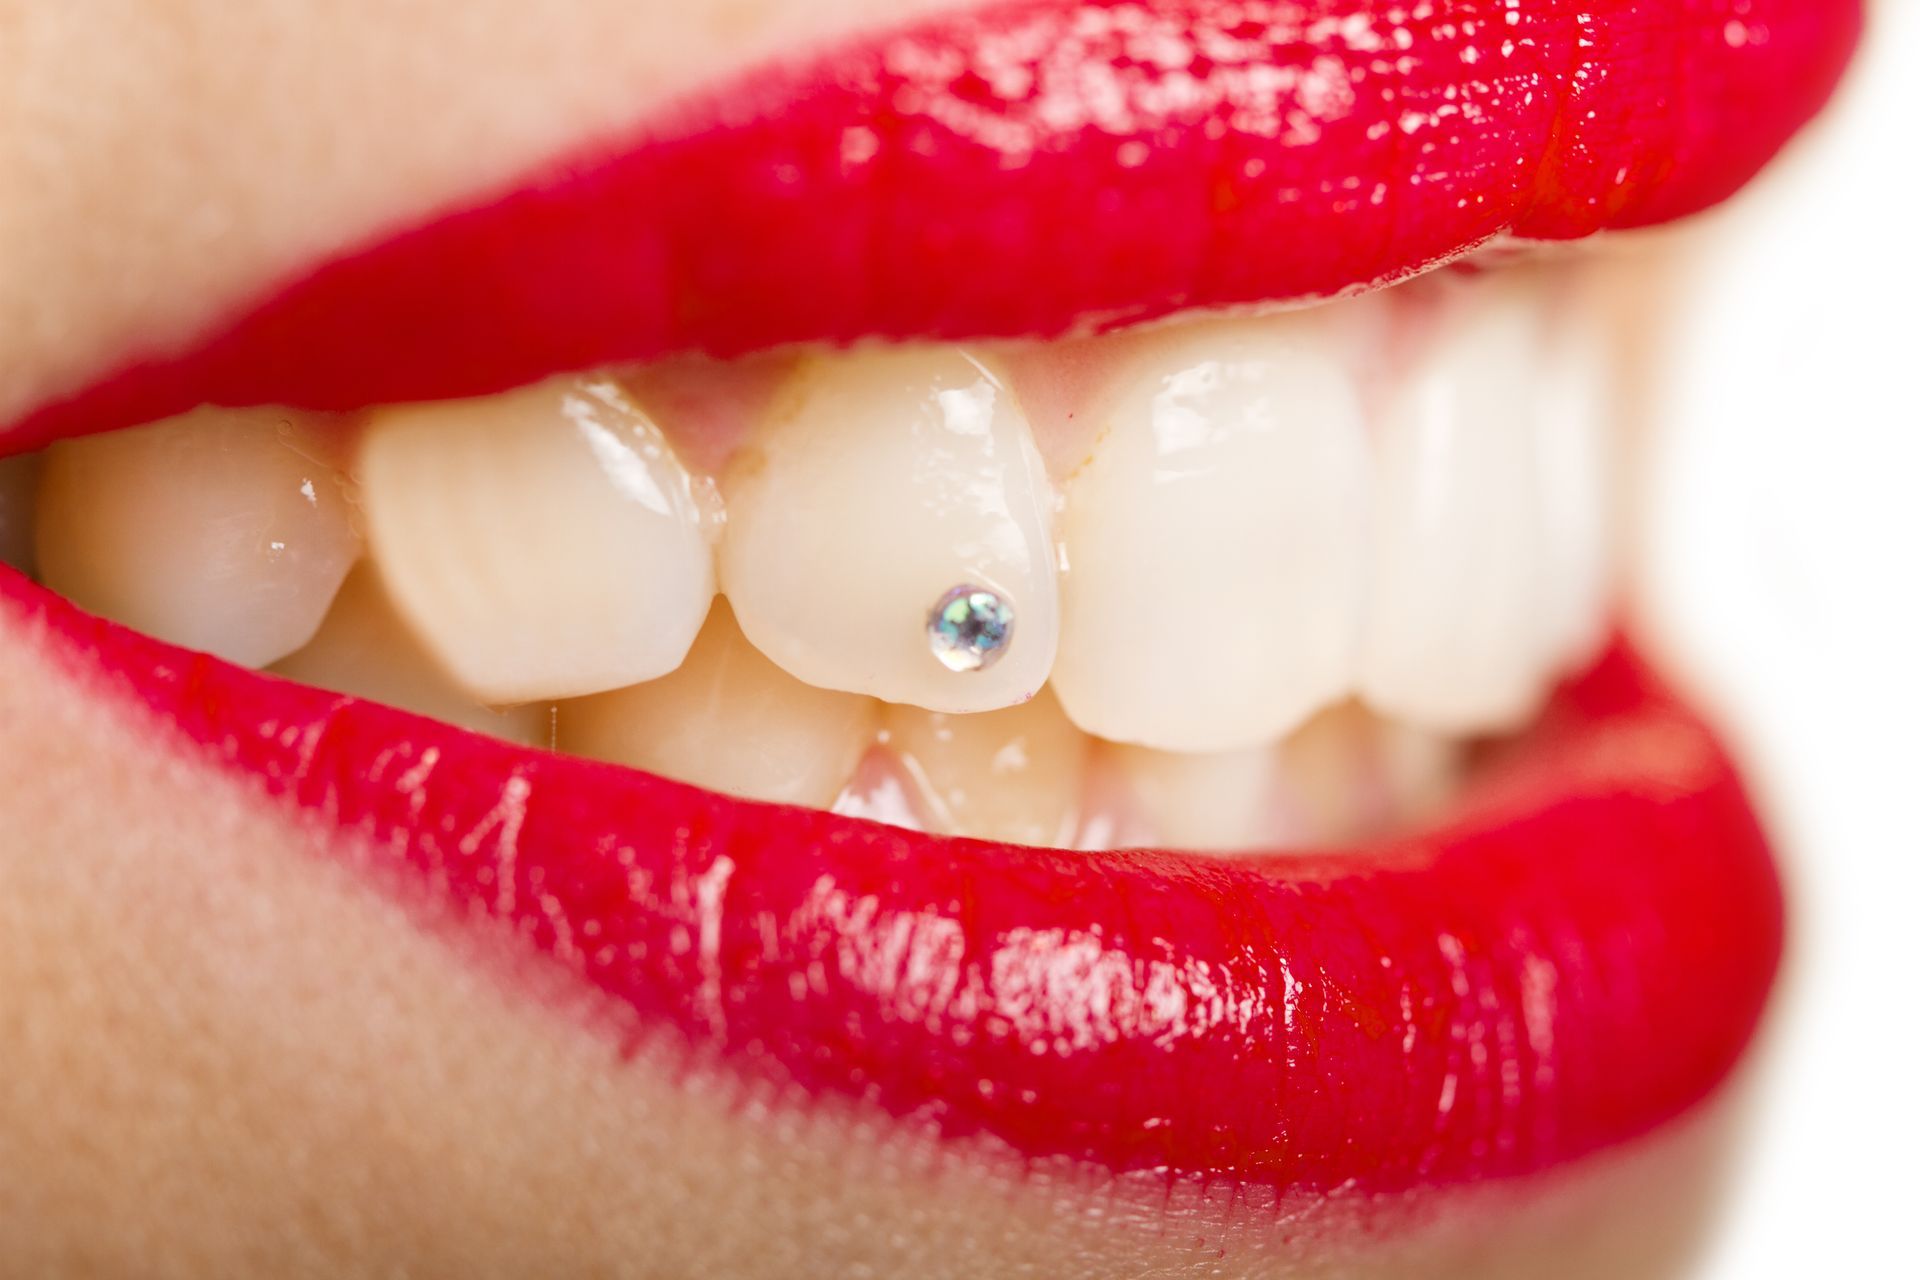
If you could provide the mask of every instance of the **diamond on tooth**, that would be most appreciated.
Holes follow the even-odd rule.
[[[1051,694],[1044,689],[1038,697],[1020,706],[969,715],[953,715],[900,706],[889,707],[884,721],[887,744],[917,785],[930,830],[1031,845],[1059,846],[1071,839],[1090,742],[1065,718]]]
[[[672,674],[643,684],[562,703],[557,714],[557,743],[562,751],[618,763],[748,798],[823,808],[832,803],[852,777],[875,734],[879,708],[871,699],[803,684],[772,664],[742,635],[725,600],[716,602],[705,627],[685,660]]]
[[[659,429],[613,381],[599,378],[565,378],[487,399],[394,407],[373,416],[356,467],[370,546],[393,602],[425,645],[474,698],[490,705],[556,699],[641,683],[675,669],[691,646],[714,596],[712,557],[692,482]]]
[[[1011,640],[1014,620],[1011,606],[990,590],[963,584],[946,593],[930,612],[928,623],[929,644],[936,658],[950,670],[957,672],[982,670],[999,660]]]
[[[802,361],[752,442],[736,457],[725,482],[729,518],[721,552],[721,583],[747,636],[777,664],[809,683],[952,713],[982,711],[1025,701],[1046,681],[1057,643],[1058,607],[1048,485],[1022,411],[994,375],[960,349],[929,348],[815,357]],[[991,664],[956,669],[929,640],[927,609],[958,583],[994,597],[1018,619],[1017,631]]]
[[[56,443],[45,455],[36,519],[38,560],[44,582],[83,607],[167,641],[250,666],[264,666],[299,648],[312,637],[361,549],[336,470],[328,463],[330,438],[304,415],[273,409],[204,409],[148,427]]]
[[[480,733],[526,745],[548,745],[552,735],[552,707],[546,703],[499,709],[483,706],[464,693],[423,650],[390,605],[372,566],[364,563],[348,575],[318,632],[306,646],[275,664],[270,670],[291,680],[393,706]]]
[[[1104,438],[1068,486],[1062,537],[1066,557],[1061,643],[1052,681],[1069,716],[1085,730],[1105,738],[1171,750],[1219,752],[1270,742],[1348,691],[1362,593],[1367,485],[1366,430],[1351,375],[1313,315],[1170,328],[1142,344],[1134,366],[1107,400]]]
[[[1546,651],[1533,364],[1538,352],[1539,307],[1525,283],[1475,280],[1392,399],[1377,431],[1372,581],[1360,657],[1360,692],[1374,711],[1450,734],[1513,729],[1532,712],[1543,695],[1550,666]]]

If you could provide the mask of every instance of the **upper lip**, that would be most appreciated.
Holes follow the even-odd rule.
[[[635,136],[569,157],[519,186],[373,245],[360,246],[277,288],[183,355],[140,358],[79,395],[44,405],[7,433],[8,450],[167,416],[204,402],[327,409],[494,392],[559,371],[696,349],[721,354],[795,342],[1040,335],[1197,308],[1322,296],[1400,278],[1504,235],[1558,240],[1663,221],[1716,203],[1746,182],[1827,99],[1859,35],[1859,0],[1447,0],[1411,7],[1396,0],[1028,0],[960,14],[837,50],[801,66],[762,71],[680,105]]]
[[[837,817],[747,804],[604,766],[517,751],[381,709],[271,682],[94,624],[14,578],[0,589],[94,674],[123,682],[206,750],[373,840],[459,907],[493,913],[635,1009],[787,1075],[1049,1154],[1287,1185],[1396,1187],[1534,1170],[1646,1129],[1701,1098],[1732,1067],[1758,1018],[1781,942],[1778,887],[1738,785],[1710,738],[1618,654],[1565,705],[1575,726],[1475,817],[1413,845],[1330,862],[1221,864],[1175,855],[1065,855],[908,835]],[[1396,24],[1389,0],[1071,4],[1045,0],[949,18],[692,101],[631,143],[575,159],[523,187],[336,259],[279,289],[183,356],[142,360],[10,432],[12,447],[158,418],[202,402],[341,407],[492,391],[555,371],[694,348],[726,353],[790,342],[1036,334],[1199,307],[1329,294],[1414,272],[1504,233],[1553,239],[1660,221],[1709,205],[1741,185],[1827,97],[1858,31],[1858,4],[1831,0],[1591,0],[1586,5],[1450,0]]]

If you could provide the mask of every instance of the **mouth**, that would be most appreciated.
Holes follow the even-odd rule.
[[[665,1035],[737,1070],[1041,1157],[1291,1192],[1394,1191],[1536,1174],[1647,1133],[1696,1107],[1733,1071],[1761,1017],[1781,952],[1782,902],[1770,855],[1725,752],[1613,628],[1608,341],[1586,263],[1487,251],[1666,222],[1732,195],[1823,105],[1858,35],[1858,8],[1803,0],[1552,6],[1024,3],[959,14],[707,92],[630,136],[303,273],[179,351],[149,351],[0,435],[1,605],[76,683],[325,828],[341,855],[513,934]]]

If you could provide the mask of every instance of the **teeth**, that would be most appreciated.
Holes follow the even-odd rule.
[[[26,455],[0,459],[0,562],[27,573],[34,573],[34,536],[35,510],[41,460],[39,455]]]
[[[961,351],[949,348],[865,353],[804,361],[774,406],[763,429],[735,460],[727,478],[728,526],[721,553],[721,580],[746,635],[777,664],[809,683],[945,712],[980,712],[1025,701],[1045,683],[1057,647],[1058,603],[1048,515],[1051,496],[1023,414],[994,376]],[[950,670],[929,647],[928,613],[950,589],[964,585],[988,588],[1013,606],[1013,631],[997,661],[978,670]]]
[[[397,609],[459,684],[481,702],[549,700],[635,684],[673,671],[687,652],[713,598],[712,559],[690,480],[658,429],[611,380],[573,377],[482,400],[407,406],[384,411],[370,423],[359,454],[358,479],[371,549]]]
[[[279,410],[203,410],[145,428],[59,443],[47,451],[38,502],[36,541],[42,577],[49,586],[86,608],[165,640],[249,666],[263,666],[297,649],[312,637],[360,549],[337,474],[327,462],[329,439],[302,416]]]
[[[828,807],[848,783],[877,731],[878,707],[872,700],[800,683],[768,661],[742,634],[725,602],[718,602],[687,658],[672,674],[647,683],[562,704],[556,721],[559,750],[622,764],[748,798],[819,807]]]
[[[1065,718],[1051,694],[1045,691],[1025,705],[972,715],[954,715],[898,706],[889,708],[884,722],[888,744],[917,785],[931,830],[1016,843],[1059,847],[1069,842],[1076,821],[1087,752],[1087,739]]]
[[[495,710],[478,704],[455,685],[420,646],[390,605],[371,566],[363,564],[348,576],[317,634],[306,646],[273,666],[274,673],[309,685],[388,704],[467,729],[527,745],[549,745],[552,737],[552,706],[543,703]]]
[[[1560,672],[1588,661],[1605,638],[1613,551],[1608,536],[1613,514],[1613,460],[1606,441],[1617,410],[1608,371],[1606,336],[1596,326],[1577,323],[1552,335],[1541,369],[1536,442],[1539,470],[1539,510],[1543,523],[1542,621],[1545,651]],[[1587,314],[1576,307],[1574,320]]]
[[[851,779],[831,805],[834,813],[883,823],[915,831],[926,831],[929,827],[922,789],[891,752],[875,749],[867,752]]]
[[[1488,286],[1475,289],[1413,369],[1382,417],[1376,444],[1373,583],[1361,656],[1361,692],[1374,710],[1436,730],[1465,734],[1513,728],[1536,706],[1549,671],[1541,618],[1543,569],[1532,375],[1539,315],[1524,290]]]
[[[1133,745],[1112,748],[1108,760],[1124,793],[1121,803],[1131,810],[1133,824],[1122,823],[1138,841],[1193,851],[1222,851],[1278,844],[1281,796],[1277,786],[1277,759],[1271,746],[1212,753],[1167,752]]]
[[[311,414],[213,410],[0,462],[0,560],[27,567],[80,604],[174,642],[520,743],[590,756],[732,793],[944,833],[1048,848],[1330,849],[1428,819],[1483,756],[1469,739],[1519,727],[1556,679],[1604,641],[1612,557],[1610,338],[1573,277],[1519,270],[1466,283],[1446,275],[1356,304],[1254,319],[1216,319],[974,355],[952,346],[684,360],[561,379],[489,399],[374,409],[351,435]]]
[[[1069,486],[1063,532],[1068,570],[1063,589],[1062,640],[1053,683],[1069,716],[1085,730],[1110,739],[1193,753],[1227,751],[1274,740],[1349,690],[1362,592],[1368,488],[1365,423],[1350,377],[1309,315],[1171,329],[1121,384],[1108,412],[1105,436]]]
[[[1464,768],[1462,746],[1448,739],[1374,717],[1358,704],[1350,701],[1321,713],[1280,745],[1280,767],[1286,815],[1286,841],[1304,846],[1327,846],[1375,835],[1431,813],[1452,793]]]

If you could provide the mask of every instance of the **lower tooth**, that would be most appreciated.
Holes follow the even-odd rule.
[[[562,751],[621,764],[747,798],[823,808],[831,804],[853,776],[877,729],[878,705],[868,698],[805,685],[775,666],[745,639],[725,601],[718,601],[685,661],[671,674],[644,684],[562,703],[557,714],[557,744]]]
[[[926,831],[930,828],[924,791],[892,752],[878,747],[865,754],[851,779],[832,805],[833,813],[886,824],[914,831]]]
[[[1135,746],[1116,746],[1108,754],[1106,763],[1114,770],[1129,808],[1146,838],[1161,846],[1196,851],[1230,851],[1282,844],[1275,752],[1268,746],[1213,753],[1169,752]]]
[[[34,514],[39,481],[40,455],[25,455],[0,459],[0,562],[26,573],[34,573]]]
[[[207,409],[144,428],[56,443],[45,455],[36,520],[36,551],[43,581],[77,604],[172,643],[206,651],[242,665],[261,666],[285,656],[311,639],[360,549],[337,473],[326,461],[331,440],[301,416],[283,411]]]
[[[455,685],[425,652],[391,607],[372,567],[364,564],[348,576],[318,632],[307,646],[272,666],[271,671],[301,683],[383,703],[487,735],[527,745],[551,745],[553,709],[546,703],[497,710],[478,704]]]
[[[1031,845],[1059,846],[1069,842],[1076,819],[1087,750],[1087,738],[1065,718],[1052,694],[1044,690],[1034,700],[1020,706],[970,715],[954,715],[898,706],[889,707],[884,724],[889,745],[917,783],[933,829],[946,833]]]
[[[605,379],[565,378],[489,399],[391,407],[369,421],[356,466],[370,548],[396,606],[430,650],[474,697],[489,704],[547,700],[635,684],[670,672],[687,652],[713,598],[712,560],[690,479],[659,431],[615,384]]]
[[[1432,812],[1452,790],[1462,768],[1462,747],[1447,739],[1375,717],[1351,701],[1320,714],[1280,745],[1280,775],[1290,841],[1321,847],[1377,836]]]
[[[1509,729],[1530,713],[1544,689],[1547,667],[1541,618],[1543,573],[1532,375],[1539,315],[1521,286],[1479,282],[1386,409],[1376,437],[1373,576],[1360,659],[1360,690],[1375,711],[1441,732],[1474,733]]]

